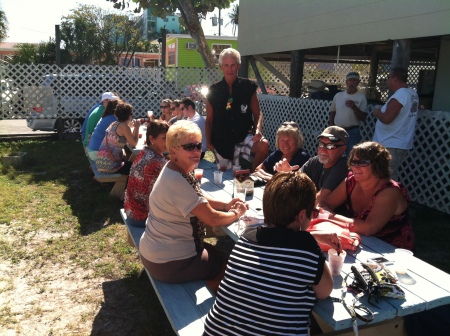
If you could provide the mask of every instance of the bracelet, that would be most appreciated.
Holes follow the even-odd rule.
[[[237,216],[235,217],[239,218],[238,210],[236,209],[231,209],[227,212],[232,212]]]

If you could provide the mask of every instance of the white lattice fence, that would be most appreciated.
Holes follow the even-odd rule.
[[[304,97],[308,96],[307,86],[313,80],[321,80],[330,85],[337,85],[340,89],[345,88],[346,75],[351,71],[356,71],[360,73],[361,79],[360,87],[367,87],[369,82],[370,60],[365,60],[358,63],[354,62],[350,63],[344,61],[339,63],[323,62],[305,62],[303,79]],[[259,62],[256,62],[257,67],[264,82],[268,93],[274,95],[289,95],[289,88]],[[419,62],[411,61],[408,70],[408,85],[416,90],[419,79],[419,74],[421,70],[435,70],[435,63],[431,62]],[[381,100],[385,101],[388,96],[388,90],[386,86],[386,79],[392,63],[385,61],[380,61],[378,66],[376,83],[376,87],[381,95]],[[287,78],[290,79],[290,62],[285,62],[275,61],[270,63]],[[251,67],[248,76],[253,79],[256,78]]]
[[[449,175],[450,167],[450,112],[425,111],[419,111],[418,123],[415,134],[414,147],[400,169],[400,179],[407,187],[412,200],[418,203],[450,214],[450,179]],[[264,118],[264,126],[263,133],[270,140],[271,150],[274,150],[275,134],[280,124],[285,121],[296,121],[300,127],[305,139],[305,148],[311,156],[317,155],[317,135],[327,126],[330,101],[262,95],[258,95]],[[376,120],[369,114],[367,120],[361,126],[363,141],[367,141],[372,139]],[[369,104],[369,112],[374,107]]]
[[[160,103],[163,98],[179,99],[196,93],[194,89],[209,85],[221,78],[218,69],[190,68],[130,68],[118,66],[70,65],[60,68],[56,66],[40,65],[17,65],[0,65],[0,78],[7,80],[12,89],[7,91],[8,103],[2,94],[2,107],[0,119],[23,119],[32,115],[43,118],[83,119],[90,108],[96,103],[100,101],[102,93],[108,91],[116,92],[123,100],[132,104],[135,110],[135,117],[144,117],[148,110],[153,110],[157,116],[160,112]],[[199,100],[199,108],[203,108],[200,97],[193,97]],[[43,95],[48,89],[53,95]],[[14,95],[14,104],[9,98]]]

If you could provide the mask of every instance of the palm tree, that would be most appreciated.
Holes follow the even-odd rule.
[[[0,9],[0,42],[4,41],[7,37],[8,25],[8,21],[4,11]]]
[[[232,24],[232,28],[233,36],[235,36],[237,25],[238,27],[239,9],[239,4],[235,4],[233,7],[232,11],[228,14],[228,16],[230,20],[225,26],[225,27],[229,25],[230,23]]]

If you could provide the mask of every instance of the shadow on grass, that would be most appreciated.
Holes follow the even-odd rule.
[[[52,141],[38,141],[13,142],[12,147],[28,153],[25,163],[14,173],[20,174],[21,170],[30,175],[29,183],[37,185],[54,181],[66,187],[62,197],[70,207],[73,215],[79,219],[79,232],[83,235],[87,235],[113,223],[122,223],[119,211],[124,205],[120,200],[109,196],[114,183],[106,183],[102,184],[94,180],[80,140]]]
[[[132,277],[102,283],[104,298],[100,309],[93,322],[91,335],[116,335],[119,329],[121,335],[133,335],[137,336],[152,335],[175,335],[167,318],[159,303],[158,297],[155,293],[145,271],[140,278]]]

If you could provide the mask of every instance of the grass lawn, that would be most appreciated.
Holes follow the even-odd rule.
[[[77,334],[88,335],[174,335],[172,329],[146,276],[137,279],[141,266],[135,250],[127,244],[126,229],[121,220],[119,210],[123,205],[120,200],[108,197],[113,184],[100,184],[93,179],[80,142],[75,140],[57,141],[29,140],[18,142],[0,142],[0,157],[13,152],[27,152],[26,160],[22,166],[16,168],[0,164],[0,287],[0,334],[55,335]],[[417,256],[450,274],[450,237],[448,228],[450,216],[413,203],[411,208],[416,236]]]

